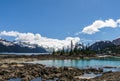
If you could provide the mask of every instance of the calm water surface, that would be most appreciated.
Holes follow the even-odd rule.
[[[43,64],[47,66],[54,66],[58,67],[67,66],[79,68],[83,68],[82,69],[91,67],[96,68],[98,67],[99,69],[99,67],[112,66],[113,68],[107,68],[103,68],[104,72],[107,71],[105,72],[110,71],[114,71],[112,72],[120,71],[120,57],[107,57],[103,58],[99,58],[85,59],[71,60],[42,60],[30,62],[28,63],[34,63],[34,64],[38,63],[39,64]],[[92,73],[90,74],[85,74],[82,76],[80,77],[85,78],[91,77],[89,78],[99,76],[103,75],[101,74],[97,74],[97,75]],[[21,81],[21,79],[20,78],[17,78],[8,80],[9,81]],[[41,78],[37,78],[32,80],[30,81],[42,81],[42,79]],[[50,81],[52,80],[48,80],[46,81]],[[113,67],[117,67],[118,68],[115,68]],[[54,81],[56,81],[55,79]]]
[[[109,66],[116,67],[120,67],[120,57],[106,57],[102,58],[98,58],[86,59],[70,60],[42,60],[31,62],[28,63],[33,63],[37,64],[35,63],[42,64],[49,66],[54,66],[58,67],[67,66],[79,68],[95,67],[100,67]]]

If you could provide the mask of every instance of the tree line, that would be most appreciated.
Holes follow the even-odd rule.
[[[89,44],[87,45],[76,43],[74,46],[72,41],[71,40],[71,44],[69,49],[69,46],[66,50],[63,46],[62,50],[57,50],[56,52],[54,48],[53,51],[53,53],[51,54],[56,55],[66,55],[73,56],[71,55],[85,56],[92,56],[96,54],[96,52],[95,51],[90,49],[89,46]]]

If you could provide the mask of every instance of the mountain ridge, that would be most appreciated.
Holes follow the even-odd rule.
[[[33,45],[21,42],[22,43],[18,42],[20,43],[16,42],[14,42],[8,41],[4,39],[0,39],[0,52],[9,52],[22,53],[43,53],[47,52],[46,49],[37,45]]]

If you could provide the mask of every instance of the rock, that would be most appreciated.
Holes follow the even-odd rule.
[[[63,69],[67,71],[68,69],[68,67],[64,67]]]
[[[10,66],[7,64],[2,64],[0,67],[3,68],[8,68]]]
[[[30,75],[26,75],[23,79],[22,77],[22,81],[29,81],[34,78]]]
[[[22,79],[22,81],[29,81],[35,78],[40,77],[44,80],[41,81],[47,81],[45,80],[51,79],[58,78],[58,81],[96,81],[96,77],[95,79],[86,80],[82,80],[75,78],[75,76],[79,76],[86,72],[91,73],[89,72],[98,73],[103,73],[103,69],[99,69],[101,68],[97,69],[92,68],[86,69],[80,69],[69,67],[58,67],[60,68],[52,67],[48,67],[38,64],[28,64],[14,63],[10,64],[12,63],[8,64],[5,64],[6,66],[10,66],[5,68],[0,67],[0,81],[10,80],[8,79],[13,78],[18,78],[18,77]],[[109,77],[107,77],[106,77],[109,73],[110,75],[108,76],[111,76],[111,77],[115,75],[111,74],[113,73],[111,72],[107,73],[104,73],[103,76],[104,76],[103,78],[105,79]],[[98,81],[99,81],[100,77],[99,77]],[[5,63],[1,64],[3,65]],[[114,78],[116,77],[113,77]]]

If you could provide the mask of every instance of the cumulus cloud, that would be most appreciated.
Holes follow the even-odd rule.
[[[2,31],[1,33],[0,31],[0,36],[11,36],[15,37],[20,33],[16,31],[5,32],[7,31]]]
[[[55,48],[56,50],[59,49],[63,49],[61,48],[70,46],[71,40],[73,41],[73,45],[74,44],[80,41],[80,38],[78,37],[67,37],[63,40],[55,39],[44,37],[37,33],[38,34],[28,33],[21,33],[16,31],[12,31],[6,32],[8,31],[2,31],[1,33],[0,31],[0,36],[8,36],[15,37],[15,40],[18,41],[19,41],[32,44],[36,44],[40,46],[42,46],[46,48]]]
[[[115,20],[111,19],[109,19],[104,21],[102,20],[97,20],[95,21],[90,25],[83,28],[82,33],[89,34],[93,34],[100,31],[100,29],[107,27],[114,28],[119,27],[120,23],[120,19]]]

